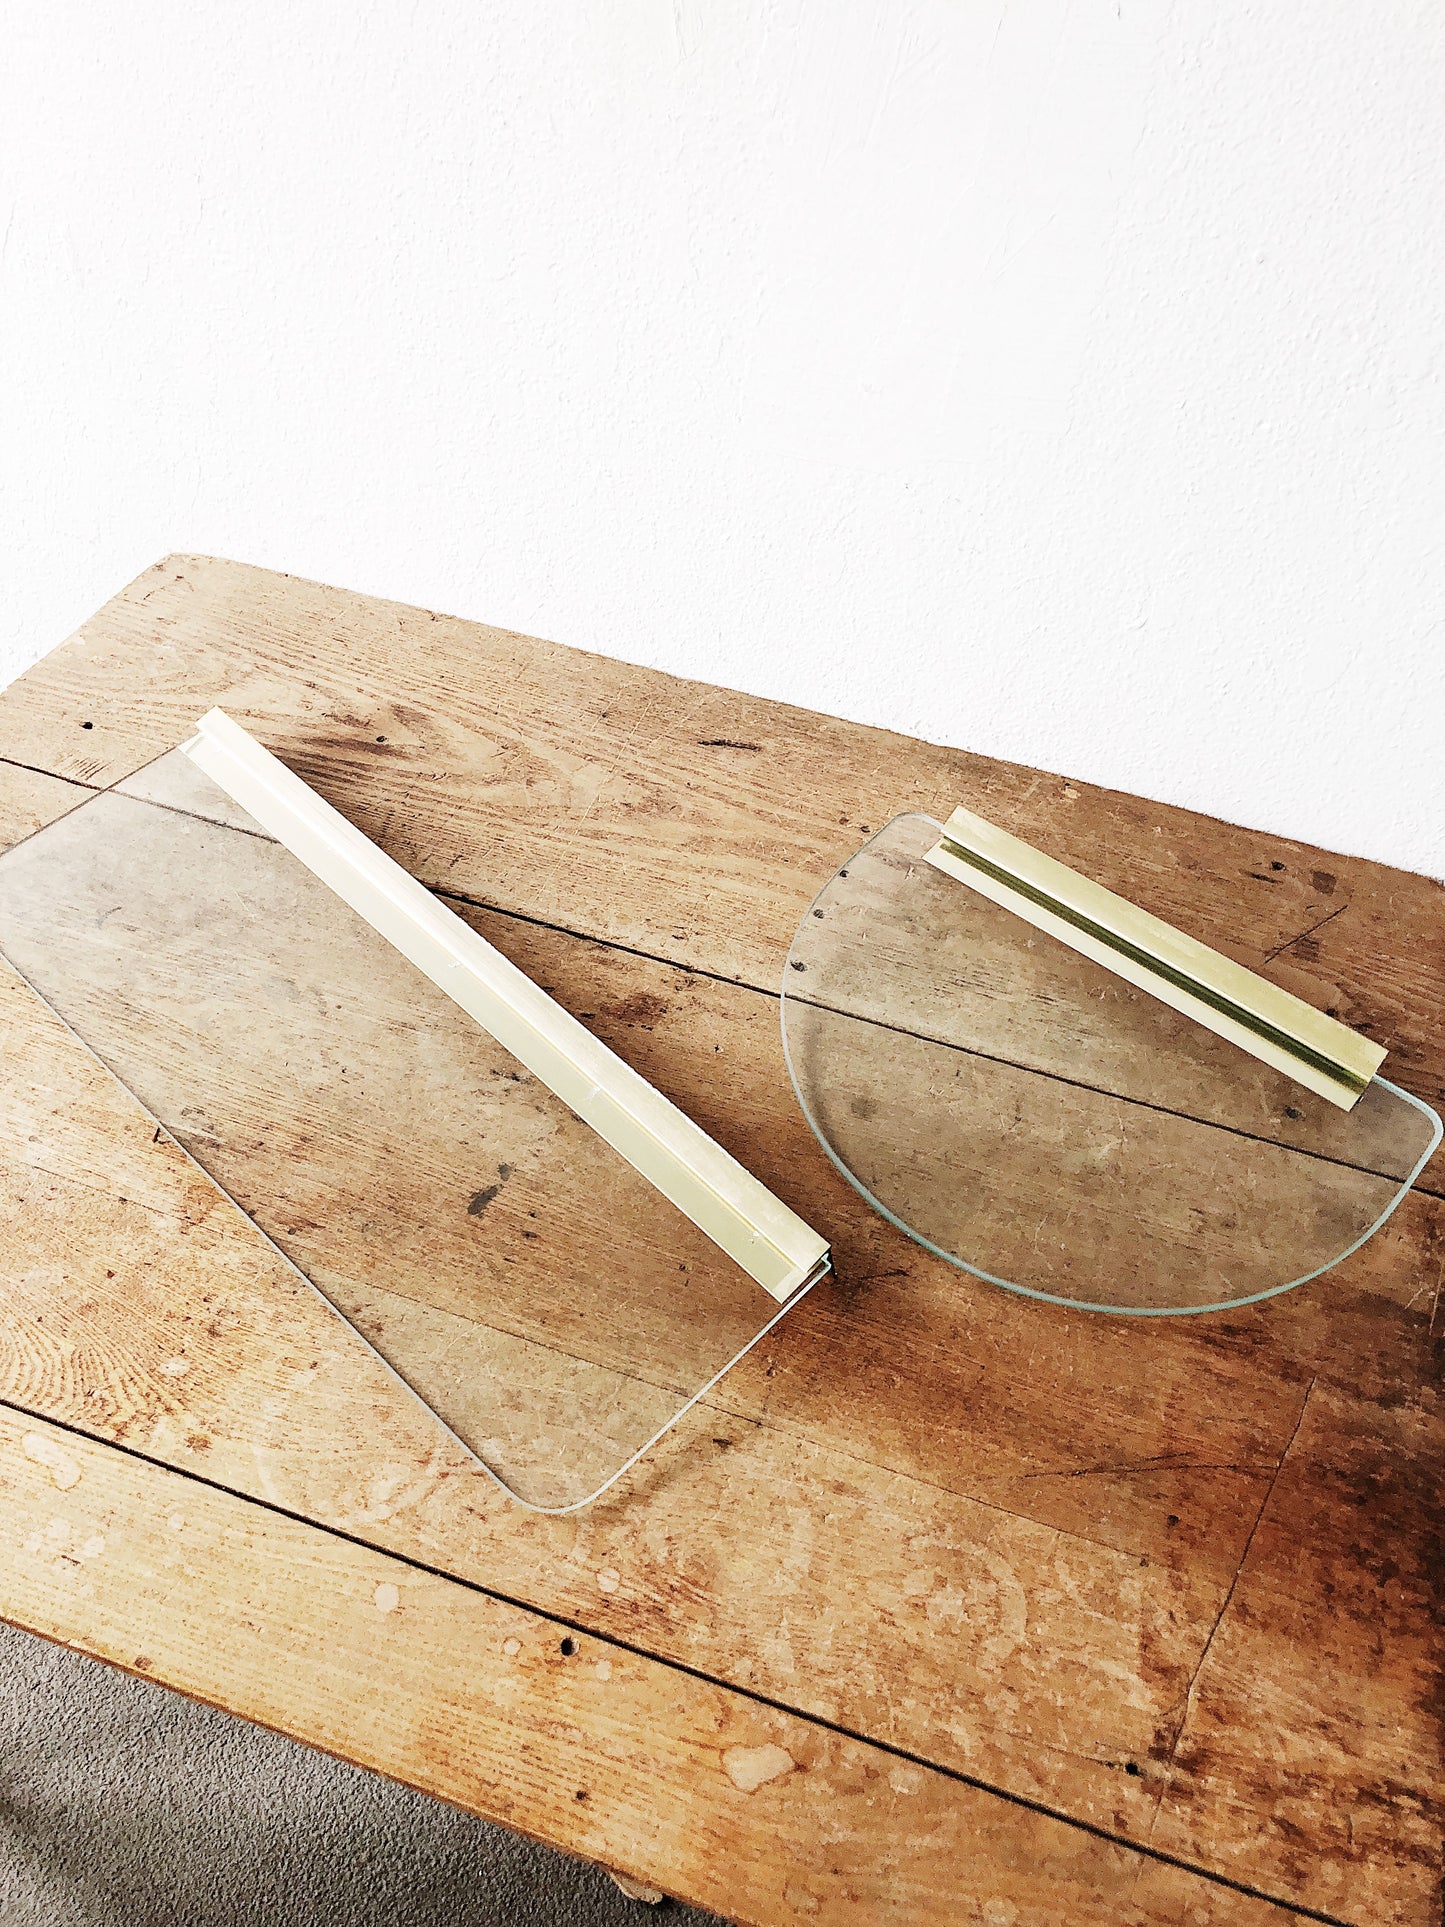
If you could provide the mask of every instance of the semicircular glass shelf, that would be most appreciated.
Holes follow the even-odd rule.
[[[1441,1121],[1427,1105],[1381,1076],[1363,1076],[1347,1110],[1199,1023],[935,864],[944,825],[913,813],[893,820],[828,880],[799,924],[783,974],[783,1042],[795,1091],[813,1131],[838,1169],[879,1212],[931,1251],[985,1280],[1039,1299],[1115,1313],[1180,1315],[1248,1304],[1311,1280],[1353,1252],[1385,1221],[1441,1141]]]

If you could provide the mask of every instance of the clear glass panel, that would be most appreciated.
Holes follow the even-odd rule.
[[[176,751],[0,856],[0,950],[102,1061],[509,1490],[530,1506],[556,1511],[586,1503],[782,1314],[777,1304],[608,1145],[185,758]]]
[[[1440,1122],[1426,1105],[1379,1078],[1347,1114],[922,860],[941,832],[933,820],[913,814],[893,820],[829,881],[799,925],[784,972],[782,1027],[796,1094],[821,1144],[865,1198],[921,1243],[986,1279],[1035,1296],[1125,1313],[1191,1312],[1248,1302],[1305,1281],[1349,1253],[1384,1220],[1440,1141]]]

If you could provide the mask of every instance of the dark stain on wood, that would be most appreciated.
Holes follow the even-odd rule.
[[[644,990],[640,990],[617,1001],[605,1005],[594,1015],[599,1019],[613,1024],[651,1028],[667,1015],[669,1008],[667,1000],[658,994]]]

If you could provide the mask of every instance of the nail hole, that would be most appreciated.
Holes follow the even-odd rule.
[[[1304,1114],[1299,1108],[1287,1104],[1284,1108],[1286,1117],[1294,1120],[1298,1120],[1302,1118]]]
[[[94,726],[92,721],[86,721],[81,724],[81,727],[85,730],[91,730]]]
[[[569,1636],[563,1638],[560,1642],[560,1651],[565,1656],[571,1656],[576,1653],[577,1647],[574,1639]]]
[[[1270,865],[1271,870],[1277,872],[1283,871],[1286,867],[1284,863],[1275,859]]]
[[[1141,1777],[1141,1768],[1136,1762],[1130,1761],[1125,1764],[1125,1773],[1132,1777]]]

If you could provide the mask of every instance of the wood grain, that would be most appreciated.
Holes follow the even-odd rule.
[[[190,561],[152,571],[0,703],[0,751],[87,783],[112,781],[173,744],[210,701],[225,702],[425,880],[607,941],[478,910],[478,926],[833,1239],[842,1285],[812,1298],[616,1501],[570,1522],[527,1520],[479,1485],[334,1319],[15,983],[0,984],[0,1035],[11,1076],[0,1095],[2,1395],[165,1459],[861,1734],[1349,1921],[1438,1921],[1440,1730],[1431,1627],[1431,1482],[1443,1442],[1433,1401],[1431,1324],[1445,1241],[1440,1204],[1420,1194],[1348,1265],[1281,1301],[1207,1319],[1135,1325],[1012,1300],[934,1262],[867,1211],[824,1161],[798,1116],[778,1061],[772,985],[800,902],[863,832],[905,806],[944,809],[959,796],[1112,883],[1217,943],[1227,921],[1262,955],[1321,903],[1346,902],[1281,981],[1399,1033],[1399,1078],[1428,1096],[1445,1081],[1437,1016],[1443,901],[1436,885],[1017,770],[228,564]]]
[[[1262,1927],[1291,1918],[1285,1910],[1026,1809],[447,1579],[0,1408],[0,1482],[6,1528],[0,1556],[0,1616],[209,1703],[245,1704],[249,1718],[527,1833],[759,1927],[791,1922],[1010,1923],[1012,1927],[1050,1927],[1061,1918],[1106,1927]]]
[[[1431,1102],[1445,1093],[1445,1019],[1442,1015],[1442,884],[1031,770],[623,664],[496,629],[207,557],[175,556],[155,565],[0,699],[1,753],[82,782],[111,783],[181,741],[207,706],[219,701],[424,883],[769,989],[776,985],[792,929],[813,891],[872,828],[908,809],[943,815],[960,800],[1389,1045],[1392,1076]]]

